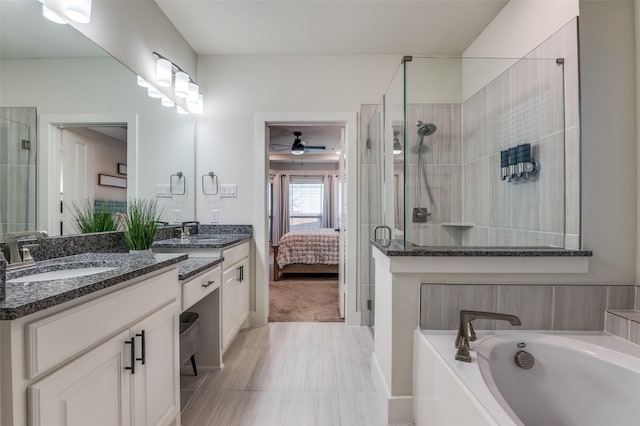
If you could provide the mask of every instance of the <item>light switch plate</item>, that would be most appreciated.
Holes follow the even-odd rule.
[[[170,185],[168,184],[156,184],[156,197],[159,198],[172,198],[172,195],[170,191]]]
[[[182,210],[178,209],[174,209],[173,211],[174,215],[174,222],[177,223],[182,222]]]
[[[237,185],[235,184],[221,184],[220,187],[220,196],[223,197],[227,198],[232,197],[237,197]]]

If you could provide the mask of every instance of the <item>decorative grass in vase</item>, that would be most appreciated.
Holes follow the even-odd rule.
[[[124,235],[125,241],[130,250],[148,250],[153,242],[157,226],[156,222],[160,220],[160,215],[156,200],[132,199],[127,204],[126,214],[124,216]]]
[[[101,232],[110,232],[118,230],[118,226],[113,216],[113,210],[101,203],[99,210],[96,211],[92,202],[87,199],[77,204],[73,202],[72,213],[74,220],[74,227],[77,232],[83,234]]]

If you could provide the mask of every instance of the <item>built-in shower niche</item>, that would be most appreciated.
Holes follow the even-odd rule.
[[[517,59],[471,58],[414,58],[403,63],[390,84],[379,107],[384,112],[376,117],[376,126],[371,126],[384,147],[380,167],[382,216],[384,224],[392,227],[405,242],[423,246],[485,247],[508,246],[579,248],[579,118],[577,47],[577,25],[574,20],[524,58]],[[505,179],[501,155],[503,151],[512,156],[513,166]],[[397,151],[399,140],[403,152]]]

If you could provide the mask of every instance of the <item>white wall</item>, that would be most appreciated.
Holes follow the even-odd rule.
[[[194,217],[194,140],[195,126],[193,117],[179,115],[172,109],[165,108],[147,96],[145,89],[137,86],[135,76],[124,65],[109,57],[79,59],[6,60],[0,61],[0,94],[0,106],[36,106],[39,119],[44,115],[70,116],[101,115],[115,115],[133,117],[137,129],[133,140],[129,141],[138,159],[137,165],[128,159],[129,181],[133,184],[129,188],[128,197],[151,198],[155,196],[155,183],[168,184],[170,174],[182,170],[188,177],[187,195],[161,200],[160,204],[165,205],[165,220],[173,221],[173,209],[181,209],[184,221]],[[39,188],[44,188],[49,183],[47,174],[40,173],[38,177]],[[40,150],[39,167],[47,160],[45,152]],[[41,132],[39,143],[45,143]],[[39,200],[39,210],[43,203]],[[43,223],[39,218],[39,227]]]
[[[253,223],[256,193],[265,189],[255,188],[253,159],[254,143],[254,117],[256,113],[277,112],[357,112],[361,103],[377,103],[401,60],[401,55],[385,56],[208,56],[199,58],[198,73],[201,87],[205,94],[205,113],[197,119],[196,177],[213,170],[220,178],[220,183],[234,183],[238,185],[238,197],[208,201],[198,194],[197,217],[201,222],[207,222],[210,216],[208,212],[212,207],[220,210],[220,223]]]
[[[551,35],[579,14],[579,0],[511,0],[463,53],[464,61],[462,74],[464,83],[463,90],[463,96],[465,101],[475,93],[535,48]],[[511,60],[476,60],[472,58],[514,58]]]

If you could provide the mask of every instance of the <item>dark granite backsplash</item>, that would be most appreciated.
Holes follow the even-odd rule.
[[[200,224],[199,226],[198,233],[203,234],[244,234],[253,235],[253,229],[252,225],[229,225],[207,224]]]

